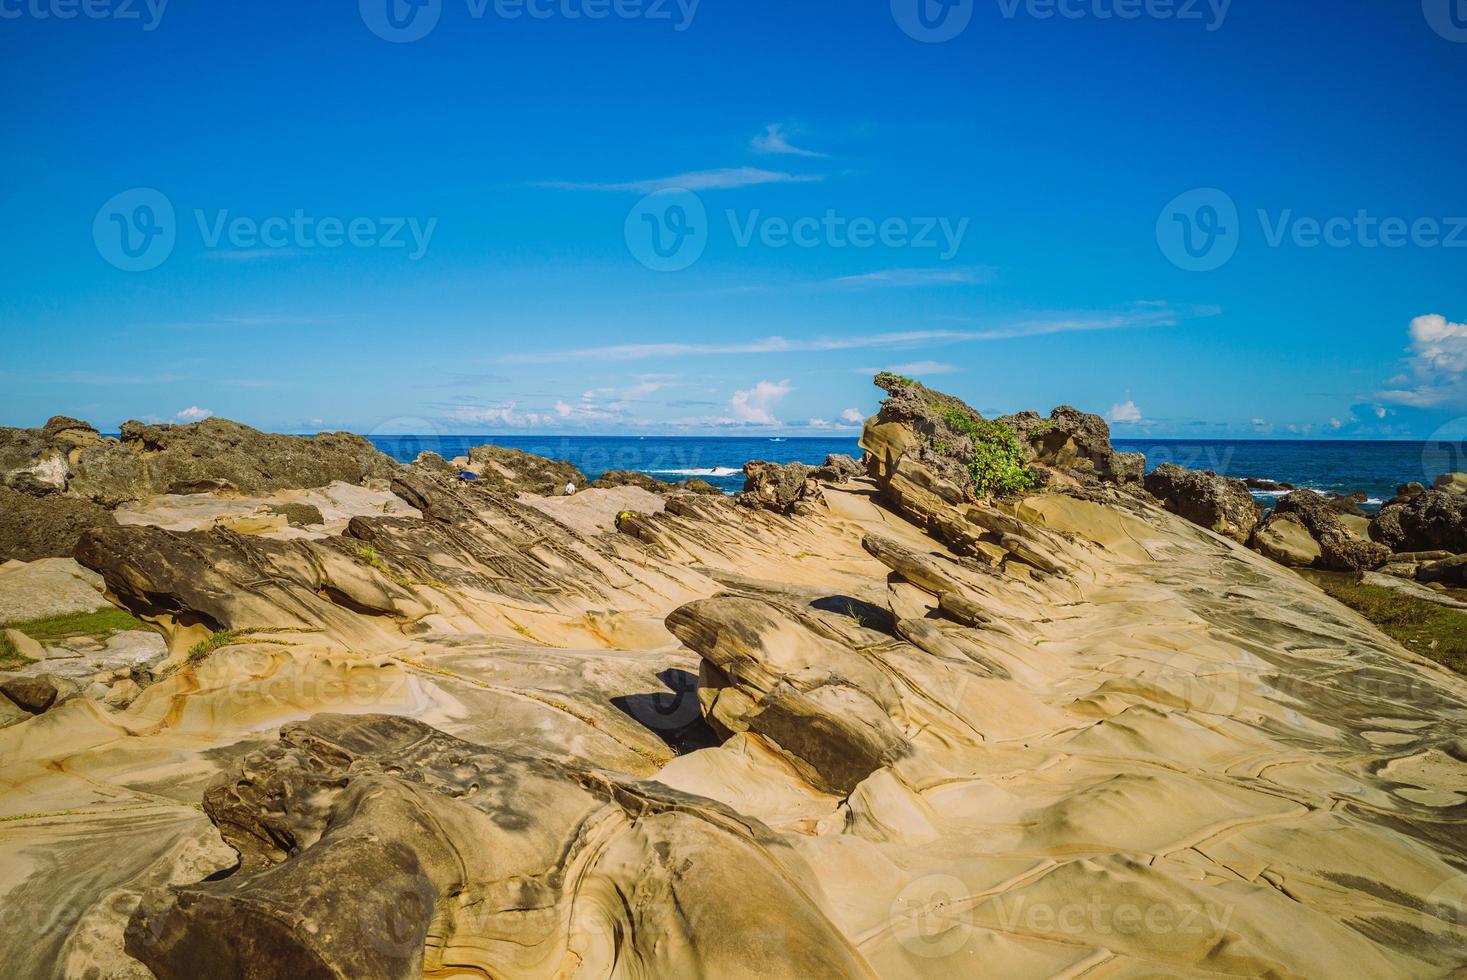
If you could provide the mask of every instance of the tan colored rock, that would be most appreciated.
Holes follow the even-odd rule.
[[[1439,474],[1433,482],[1432,489],[1445,491],[1451,493],[1460,494],[1467,493],[1467,473],[1454,472]]]
[[[1259,552],[1278,563],[1291,567],[1312,567],[1319,561],[1322,552],[1320,546],[1300,520],[1292,515],[1278,515],[1270,517],[1255,533],[1253,543]]]
[[[21,631],[14,629],[4,629],[3,633],[4,637],[15,650],[22,656],[32,660],[41,660],[45,658],[46,654],[45,648],[40,643]]]

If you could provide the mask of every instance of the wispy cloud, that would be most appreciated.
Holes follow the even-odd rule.
[[[882,370],[909,377],[919,377],[954,373],[960,370],[959,366],[933,360],[923,360],[892,365],[883,369],[859,369],[858,373],[865,374],[875,374]]]
[[[620,361],[711,355],[781,354],[866,349],[898,349],[919,346],[994,341],[1061,333],[1173,326],[1181,315],[1171,309],[1148,309],[1124,313],[1031,320],[983,330],[916,330],[802,339],[792,339],[775,336],[752,341],[728,343],[694,343],[676,342],[633,344],[537,351],[503,356],[503,362],[550,363],[591,360]]]
[[[759,153],[791,155],[812,158],[825,158],[827,154],[797,147],[791,144],[782,124],[770,124],[763,133],[755,136],[751,142],[751,147]]]
[[[602,182],[550,181],[537,182],[534,186],[550,189],[585,191],[620,192],[647,194],[673,189],[693,191],[728,189],[774,184],[813,182],[823,180],[823,175],[799,175],[750,167],[739,167],[694,171],[661,178],[608,183]]]
[[[973,285],[991,282],[994,277],[994,269],[981,267],[912,269],[889,269],[825,280],[826,284],[840,286],[860,286],[901,288],[940,285]]]

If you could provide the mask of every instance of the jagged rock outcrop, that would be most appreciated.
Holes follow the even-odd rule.
[[[860,477],[866,472],[862,464],[849,455],[843,454],[829,454],[822,465],[815,469],[814,475],[817,479],[839,484]]]
[[[471,743],[402,717],[321,715],[283,728],[278,741],[252,754],[206,790],[203,809],[239,855],[239,867],[221,878],[147,895],[127,925],[127,950],[163,980],[194,978],[204,963],[213,977],[418,977],[456,972],[521,977],[562,975],[744,976],[803,977],[862,978],[871,974],[816,901],[812,874],[792,855],[773,856],[774,835],[765,827],[711,801],[601,771]]]
[[[1384,504],[1369,526],[1369,537],[1394,551],[1446,550],[1455,554],[1467,552],[1467,495],[1434,489],[1396,497]]]
[[[624,470],[611,470],[604,473],[589,485],[593,489],[611,489],[626,486],[634,486],[655,493],[664,494],[673,492],[676,488],[674,484],[661,481],[643,472]]]
[[[1028,446],[1037,462],[1081,476],[1122,484],[1138,484],[1144,475],[1145,457],[1141,453],[1118,453],[1111,447],[1109,426],[1100,416],[1082,412],[1070,406],[1061,406],[1054,409],[1046,420],[1031,410],[999,419],[1017,432],[1021,445]]]
[[[1165,463],[1144,477],[1144,487],[1170,511],[1194,523],[1246,545],[1259,520],[1258,510],[1246,485],[1242,480],[1225,477],[1211,471],[1191,471],[1171,463]]]
[[[477,486],[495,492],[512,494],[563,495],[568,483],[579,489],[590,483],[585,474],[570,463],[546,458],[511,448],[493,445],[470,447],[468,471],[478,475]]]
[[[780,464],[763,461],[750,461],[743,466],[746,479],[744,489],[735,499],[744,506],[767,509],[781,514],[810,513],[824,502],[813,466],[798,463]]]
[[[267,434],[227,420],[213,418],[189,425],[147,425],[137,422],[123,423],[120,440],[101,437],[93,427],[76,419],[56,416],[40,429],[0,428],[0,560],[69,556],[84,529],[115,524],[110,511],[125,503],[162,495],[225,491],[246,493],[321,487],[338,480],[357,485],[369,479],[390,477],[398,465],[359,436],[341,433],[304,437]]]

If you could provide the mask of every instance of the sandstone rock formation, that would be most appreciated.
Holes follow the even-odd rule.
[[[0,728],[1,904],[11,915],[58,926],[0,931],[0,960],[14,976],[511,977],[1448,976],[1467,959],[1467,840],[1459,831],[1467,794],[1467,682],[1413,655],[1294,574],[1081,467],[1052,469],[1048,491],[975,501],[918,428],[884,412],[867,425],[871,479],[820,483],[821,501],[787,514],[714,497],[622,487],[537,503],[409,466],[392,483],[411,515],[354,516],[338,534],[284,539],[134,525],[90,530],[78,550],[116,599],[168,636],[172,653],[152,683],[115,704],[75,695]],[[634,493],[662,507],[601,517],[601,494]]]
[[[1221,476],[1211,471],[1190,471],[1171,463],[1165,463],[1144,477],[1145,489],[1163,503],[1166,509],[1195,523],[1241,543],[1247,543],[1259,520],[1258,511],[1244,481]]]
[[[1321,545],[1297,515],[1276,512],[1271,514],[1255,529],[1251,545],[1264,556],[1289,567],[1315,567],[1322,555]]]
[[[1111,447],[1109,427],[1101,416],[1081,412],[1071,406],[1059,406],[1045,420],[1032,410],[1000,419],[1016,431],[1022,445],[1029,447],[1038,462],[1060,469],[1085,472],[1101,480],[1125,484],[1141,482],[1146,460],[1140,453],[1118,453]]]

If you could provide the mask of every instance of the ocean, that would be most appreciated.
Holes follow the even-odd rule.
[[[1243,440],[1115,440],[1117,450],[1144,452],[1150,469],[1170,461],[1191,469],[1209,469],[1229,476],[1269,479],[1323,492],[1365,492],[1370,510],[1392,496],[1397,485],[1414,480],[1429,485],[1438,473],[1467,469],[1467,447],[1462,444],[1395,441]],[[573,463],[593,480],[610,469],[638,470],[670,482],[698,476],[730,493],[743,488],[742,465],[749,460],[819,464],[832,452],[861,456],[856,437],[731,437],[487,436],[374,436],[371,440],[380,450],[402,462],[411,462],[421,451],[435,451],[447,459],[467,454],[468,447],[491,443]],[[1254,491],[1259,502],[1271,502],[1279,492]]]

